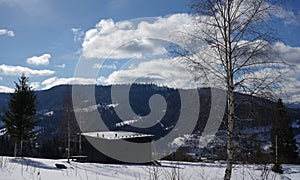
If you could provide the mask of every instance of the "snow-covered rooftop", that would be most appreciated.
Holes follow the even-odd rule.
[[[133,132],[121,131],[101,131],[99,132],[94,132],[82,133],[82,135],[91,137],[95,137],[105,139],[112,139],[110,140],[117,139],[127,139],[132,138],[149,137],[153,137],[153,135],[149,134],[145,134]]]

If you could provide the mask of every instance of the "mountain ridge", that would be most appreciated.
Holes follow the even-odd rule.
[[[79,109],[83,113],[82,117],[88,117],[89,112],[94,112],[99,113],[103,120],[106,127],[111,130],[131,131],[155,135],[154,139],[157,140],[164,137],[172,131],[177,123],[181,108],[180,95],[177,89],[162,87],[151,84],[134,84],[130,85],[97,86],[93,85],[75,85],[80,89],[81,93],[79,99],[81,107]],[[246,143],[243,139],[250,135],[261,141],[261,145],[266,148],[269,144],[269,138],[268,133],[274,117],[276,102],[261,98],[238,93],[235,93],[236,105],[236,113],[237,119],[235,127],[235,132],[238,136],[236,142]],[[37,107],[37,118],[44,118],[40,125],[43,130],[36,140],[41,143],[48,139],[60,139],[66,136],[66,121],[65,117],[66,111],[65,105],[67,100],[69,102],[72,95],[72,85],[59,85],[43,91],[36,91],[38,103]],[[164,98],[166,102],[166,106],[165,113],[161,120],[151,127],[145,128],[138,128],[134,125],[140,120],[135,117],[129,116],[122,120],[115,111],[118,106],[118,102],[112,102],[111,93],[112,88],[120,88],[122,89],[130,87],[129,94],[123,97],[129,99],[130,107],[135,114],[141,117],[145,117],[152,112],[149,103],[150,99],[153,95],[157,94]],[[193,142],[187,142],[189,150],[199,153],[200,150],[194,149],[203,130],[206,125],[212,107],[211,96],[211,88],[202,88],[197,90],[199,96],[200,106],[199,116],[193,132],[195,139],[191,138]],[[207,149],[214,148],[219,148],[215,151],[223,151],[226,143],[226,128],[227,115],[225,113],[213,144],[209,144]],[[294,127],[299,127],[300,115],[300,109],[288,108],[289,118]],[[0,93],[0,100],[2,113],[5,108],[9,98],[9,94],[5,93]],[[74,144],[76,140],[76,133],[79,133],[78,124],[74,117],[72,122],[74,129]],[[95,94],[91,95],[88,91],[89,88],[95,88]],[[94,97],[96,104],[92,104],[92,101],[85,97]],[[299,128],[294,128],[295,135],[300,134]],[[97,128],[92,123],[93,130],[102,130]],[[83,123],[88,122],[83,118]],[[192,90],[183,90],[187,92]]]

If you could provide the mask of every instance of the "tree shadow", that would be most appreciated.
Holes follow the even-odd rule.
[[[37,168],[45,169],[50,170],[58,170],[57,168],[53,166],[54,167],[45,164],[41,162],[30,159],[24,158],[25,157],[21,157],[17,158],[14,158],[10,160],[11,163],[15,163],[20,164],[25,166],[29,166]]]
[[[200,163],[193,162],[189,163],[191,162],[178,162],[174,161],[176,162],[162,162],[161,168],[162,167],[175,167],[182,166],[180,167],[187,166],[199,167],[203,167],[220,168],[224,168],[225,166],[224,164],[220,163],[214,164],[216,163],[210,163],[198,162]]]

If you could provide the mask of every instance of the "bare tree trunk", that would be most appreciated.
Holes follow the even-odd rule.
[[[224,180],[228,180],[231,178],[233,159],[233,138],[234,120],[234,98],[233,89],[232,91],[230,87],[229,89],[228,94],[228,126],[227,128],[228,132],[227,149],[227,164],[225,172]]]
[[[68,128],[67,127],[68,131],[67,129],[68,133],[68,143],[67,141],[68,145],[67,144],[68,147],[67,155],[68,163],[70,163],[70,147],[71,139],[70,135],[71,137],[70,126],[70,120],[68,117],[68,121],[67,119],[68,123],[68,126],[67,124]]]
[[[230,15],[231,9],[231,5],[232,1],[228,1],[227,6],[227,18],[225,15],[224,20],[224,37],[225,49],[226,58],[225,56],[226,64],[227,83],[228,103],[228,125],[227,129],[228,133],[227,148],[227,164],[225,172],[224,180],[230,180],[231,178],[232,171],[233,155],[233,140],[234,118],[234,96],[233,67],[233,60],[232,55],[233,53],[231,45],[232,44],[231,35],[232,37],[231,20],[231,13]]]
[[[79,133],[79,155],[82,155],[82,140],[81,133]]]
[[[15,142],[14,145],[14,157],[18,156],[17,155],[17,142]]]
[[[22,152],[23,148],[23,140],[20,140],[20,144],[19,155],[21,158],[23,156]]]
[[[62,125],[63,129],[63,133],[62,135],[66,138],[67,142],[67,153],[67,161],[70,162],[71,152],[71,142],[74,134],[78,134],[76,132],[80,131],[78,130],[77,130],[73,123],[75,121],[74,117],[75,118],[73,113],[74,113],[72,105],[72,98],[71,100],[68,96],[65,100],[64,104],[65,114],[65,120]],[[67,127],[67,132],[65,128],[65,127]],[[76,135],[75,138],[76,140]],[[65,134],[66,133],[68,134]],[[68,137],[65,137],[66,136]]]
[[[79,155],[82,155],[82,141],[81,132],[82,126],[81,115],[80,117],[79,130]]]

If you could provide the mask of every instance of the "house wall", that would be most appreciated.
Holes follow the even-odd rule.
[[[152,149],[151,145],[152,137],[140,137],[124,139],[106,139],[86,136],[83,145],[82,149],[83,151],[83,155],[87,155],[87,162],[113,163],[150,163],[152,160]],[[129,145],[125,142],[131,142]],[[118,157],[116,158],[110,158],[112,157]]]

